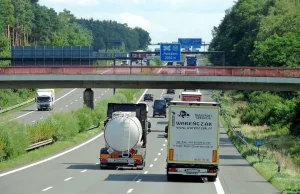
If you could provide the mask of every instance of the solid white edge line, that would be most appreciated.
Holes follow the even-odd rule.
[[[225,194],[225,193],[219,179],[219,177],[217,177],[216,182],[215,180],[214,184],[216,188],[217,194]]]
[[[7,121],[10,121],[21,118],[25,116],[34,112],[36,111],[32,111],[30,112],[29,112],[25,114],[19,116],[9,120]],[[78,88],[76,88],[72,90],[59,98],[54,101],[55,102],[56,102],[68,95],[77,89]]]
[[[0,178],[1,177],[20,171],[29,168],[54,159],[66,154],[73,151],[78,149],[82,147],[95,140],[103,135],[103,132],[101,132],[101,133],[83,143],[76,146],[75,147],[58,154],[53,156],[37,162],[30,164],[26,166],[9,171],[4,173],[0,174]],[[145,90],[141,96],[136,103],[139,103],[143,97],[144,95],[148,90],[149,89],[145,89]]]
[[[40,161],[34,163],[17,169],[4,173],[0,174],[0,177],[4,176],[20,171],[37,165],[54,159],[66,154],[75,150],[93,141],[103,135],[103,132],[101,132],[101,133],[87,141],[77,146],[66,151],[56,155]]]

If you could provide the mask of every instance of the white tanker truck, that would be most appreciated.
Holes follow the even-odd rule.
[[[146,150],[147,136],[147,131],[150,132],[151,124],[148,120],[147,115],[146,106],[145,104],[115,103],[108,103],[107,119],[104,123],[104,133],[105,147],[100,150],[100,168],[102,169],[110,167],[125,168],[135,169],[142,170],[145,165]]]

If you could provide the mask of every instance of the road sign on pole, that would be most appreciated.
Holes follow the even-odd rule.
[[[176,61],[180,61],[181,57],[181,48],[180,44],[177,44],[167,43],[165,44],[161,44],[160,47],[160,60],[163,61],[171,61],[175,62]]]
[[[178,38],[178,43],[181,44],[182,49],[183,48],[191,48],[189,47],[197,48],[201,48],[202,43],[202,39],[200,38]]]

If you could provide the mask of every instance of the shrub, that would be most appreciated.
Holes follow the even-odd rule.
[[[25,149],[29,146],[30,141],[27,135],[25,125],[19,124],[18,122],[14,121],[15,122],[10,122],[3,124],[0,125],[0,160],[4,160],[6,159],[15,157],[21,154],[25,153]]]
[[[19,156],[21,154],[25,153],[26,148],[31,144],[35,143],[52,138],[56,141],[62,141],[70,139],[79,133],[84,132],[93,125],[97,124],[105,119],[106,119],[107,105],[109,103],[121,103],[130,102],[134,99],[134,95],[141,91],[137,89],[125,89],[123,90],[117,91],[117,94],[111,97],[102,100],[96,103],[93,110],[91,110],[85,106],[75,111],[69,112],[56,112],[52,114],[44,121],[38,122],[32,125],[26,126],[15,121],[13,122],[9,122],[4,124],[0,124],[0,161]]]

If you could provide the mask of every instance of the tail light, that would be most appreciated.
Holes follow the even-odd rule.
[[[142,160],[140,159],[135,159],[135,161],[134,159],[135,163],[142,163]]]
[[[174,149],[169,149],[169,160],[172,161],[173,159],[174,153]]]
[[[215,169],[209,169],[208,172],[211,173],[216,173],[217,170]]]
[[[119,153],[115,152],[112,153],[112,158],[118,158],[119,157]]]
[[[100,161],[103,162],[107,162],[107,159],[105,158],[101,158]]]
[[[217,150],[213,150],[212,155],[212,162],[217,162],[218,158],[218,154]]]
[[[169,168],[169,171],[172,172],[177,172],[177,168]]]

